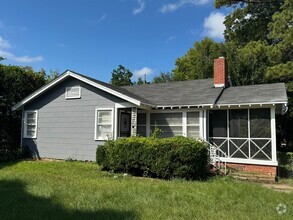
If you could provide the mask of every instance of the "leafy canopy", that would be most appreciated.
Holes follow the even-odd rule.
[[[121,65],[120,64],[117,68],[112,71],[112,78],[110,83],[115,86],[124,86],[133,85],[132,80],[131,82],[131,77],[133,76],[132,72],[128,69]]]

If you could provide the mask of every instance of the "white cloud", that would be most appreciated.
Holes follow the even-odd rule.
[[[177,1],[173,3],[169,3],[162,6],[159,11],[162,13],[165,13],[172,12],[184,6],[189,6],[187,5],[193,6],[198,5],[202,5],[206,4],[210,2],[210,0],[177,0]]]
[[[145,6],[145,1],[143,0],[137,0],[137,3],[140,5],[138,7],[133,9],[133,14],[135,15],[140,13],[144,10]]]
[[[100,22],[106,19],[107,18],[107,14],[103,14],[98,20],[98,22]]]
[[[166,43],[170,43],[168,42],[172,41],[176,39],[176,36],[171,36],[167,39]]]
[[[148,67],[143,67],[143,68],[138,70],[134,70],[134,76],[139,77],[137,78],[142,77],[146,74],[147,75],[148,75],[152,74],[154,71],[154,70]]]
[[[0,36],[0,49],[7,49],[11,48],[11,44],[6,40]]]
[[[212,38],[216,38],[223,39],[224,37],[224,33],[225,27],[224,23],[223,23],[225,19],[225,15],[223,13],[217,12],[212,12],[209,16],[205,18],[204,23],[204,29],[205,29],[203,34],[208,36]]]
[[[17,56],[8,50],[12,47],[11,46],[10,43],[6,40],[0,36],[0,57],[2,57],[8,60],[9,60],[21,63],[27,63],[38,62],[43,60],[43,58],[42,56],[38,56],[32,57],[26,55],[24,56]]]

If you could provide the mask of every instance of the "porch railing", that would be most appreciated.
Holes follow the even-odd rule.
[[[215,146],[220,155],[219,156],[224,153],[226,155],[222,158],[236,158],[247,159],[268,160],[272,160],[272,142],[271,138],[238,138],[216,137],[211,137],[210,136],[209,141],[211,145]]]
[[[222,160],[222,158],[226,158],[227,156],[225,152],[223,151],[218,147],[210,143],[208,143],[209,145],[209,152],[211,164],[212,165],[219,170],[223,172],[224,172],[225,176],[227,173],[227,168],[226,161],[224,160]]]

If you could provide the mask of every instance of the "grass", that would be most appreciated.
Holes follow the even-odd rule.
[[[287,219],[293,219],[293,194],[282,193],[261,187],[260,184],[240,182],[227,178],[216,178],[205,182],[176,180],[168,181],[119,175],[99,171],[98,165],[91,163],[69,162],[23,161],[16,163],[8,163],[0,164],[0,219],[7,219],[177,219]],[[276,210],[276,206],[281,203],[287,205],[287,213],[280,215]]]

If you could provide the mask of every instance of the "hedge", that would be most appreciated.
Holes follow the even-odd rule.
[[[180,137],[164,138],[160,139],[156,138],[134,137],[129,138],[124,138],[113,141],[108,141],[103,145],[98,147],[96,153],[96,160],[103,170],[110,170],[116,172],[125,172],[137,176],[141,176],[154,177],[166,179],[176,178],[193,179],[201,179],[206,177],[208,161],[208,152],[207,145],[204,143],[190,138]]]

